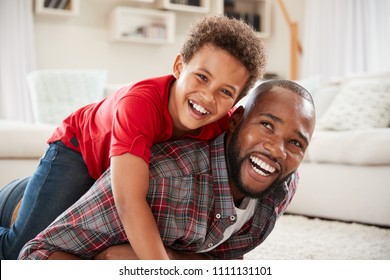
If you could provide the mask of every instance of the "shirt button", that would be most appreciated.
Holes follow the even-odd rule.
[[[233,221],[237,220],[236,219],[236,217],[234,216],[230,216],[230,220]]]
[[[221,214],[216,214],[216,218],[219,219],[221,218]]]
[[[210,243],[207,245],[209,249],[210,248],[213,246],[213,243]]]

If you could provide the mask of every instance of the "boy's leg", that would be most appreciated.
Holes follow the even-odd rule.
[[[12,218],[19,203],[22,197],[29,179],[28,177],[23,179],[18,179],[13,181],[4,187],[0,191],[0,227],[10,228],[12,222]]]
[[[50,145],[44,156],[41,160],[34,174],[29,179],[23,197],[16,221],[11,228],[0,228],[0,243],[1,247],[0,254],[0,259],[16,259],[21,249],[27,241],[33,238],[41,231],[45,228],[60,214],[80,198],[92,185],[95,181],[89,176],[87,168],[81,155],[65,146],[61,141]]]

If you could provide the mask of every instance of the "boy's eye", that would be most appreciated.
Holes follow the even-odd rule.
[[[204,81],[208,82],[207,81],[207,77],[205,75],[199,74],[198,73],[198,77]]]
[[[229,91],[225,89],[222,89],[221,92],[226,95],[230,97],[234,97],[232,93]]]

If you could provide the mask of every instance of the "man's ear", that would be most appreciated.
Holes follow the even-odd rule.
[[[229,128],[230,132],[233,132],[237,126],[241,121],[243,117],[245,111],[243,106],[238,106],[240,107],[236,108],[232,114],[229,119]]]
[[[183,63],[182,56],[179,54],[178,54],[175,59],[173,66],[173,74],[176,79],[179,79],[180,75],[181,71],[182,73]]]

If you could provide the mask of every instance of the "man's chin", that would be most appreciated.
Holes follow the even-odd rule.
[[[237,188],[241,193],[247,197],[254,198],[258,199],[263,197],[273,190],[273,189],[278,185],[274,182],[267,187],[259,191],[260,190],[253,190],[253,188],[249,187],[249,186],[242,183],[238,185],[237,184]]]
[[[241,177],[239,178],[241,179],[237,180],[236,185],[237,189],[244,195],[247,197],[253,198],[260,199],[266,196],[277,188],[281,185],[288,181],[289,179],[295,171],[294,171],[289,174],[283,178],[277,177],[271,182],[268,182],[268,187],[265,187],[260,191],[253,190],[253,188],[249,187],[249,185],[244,182],[243,181]]]

